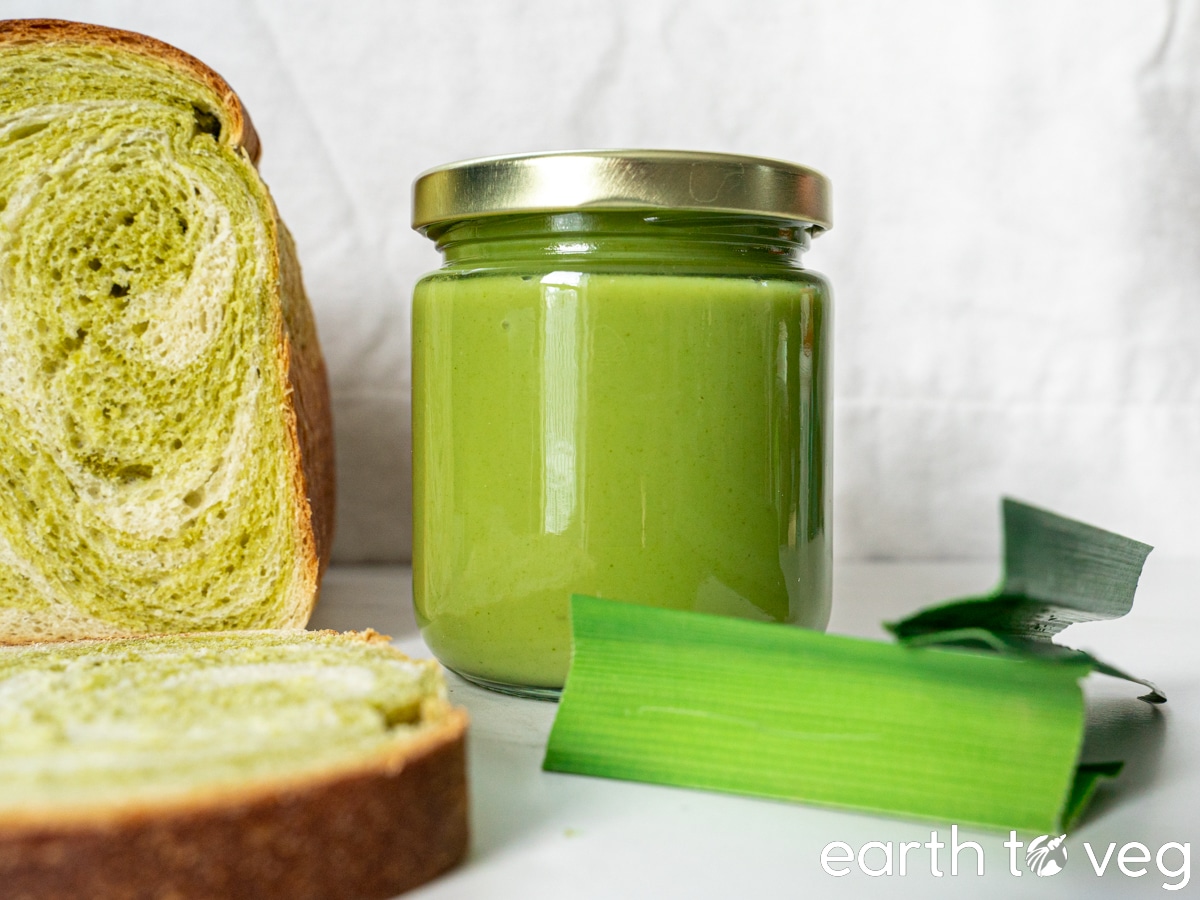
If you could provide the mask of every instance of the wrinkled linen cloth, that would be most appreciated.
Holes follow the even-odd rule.
[[[411,181],[422,169],[460,158],[545,149],[651,147],[728,151],[793,160],[823,170],[834,183],[835,227],[816,241],[805,262],[832,278],[835,290],[835,548],[842,558],[973,558],[995,554],[998,496],[1006,493],[1158,544],[1160,555],[1195,556],[1200,543],[1200,5],[1167,2],[923,0],[892,4],[854,0],[762,0],[754,4],[658,0],[530,1],[212,0],[203,4],[164,4],[150,0],[0,0],[0,16],[56,15],[144,31],[193,52],[223,74],[243,97],[263,138],[262,171],[297,241],[331,373],[338,448],[338,561],[401,561],[410,554],[409,310],[412,284],[439,261],[431,244],[409,229]]]

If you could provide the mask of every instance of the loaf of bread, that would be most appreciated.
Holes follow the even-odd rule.
[[[140,35],[58,20],[0,22],[0,642],[304,625],[310,614],[329,547],[333,501],[331,428],[325,372],[292,243],[255,168],[260,145],[240,100],[217,74],[177,49]]]
[[[289,631],[185,635],[0,647],[0,895],[11,900],[114,900],[124,898],[299,900],[325,898],[385,898],[427,880],[458,862],[468,845],[463,742],[466,714],[448,705],[438,664],[407,659],[377,634]]]

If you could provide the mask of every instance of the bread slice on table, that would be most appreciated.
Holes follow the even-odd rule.
[[[292,242],[256,169],[260,144],[243,106],[222,78],[194,58],[149,37],[95,26],[44,19],[0,22],[0,642],[304,625],[310,615],[329,548],[333,509],[332,438],[325,371]]]
[[[293,630],[169,636],[0,647],[0,894],[11,900],[115,900],[121,898],[304,900],[388,898],[456,864],[467,848],[467,820],[463,741],[466,715],[448,704],[440,668],[432,661],[411,661],[374,632],[344,634]]]

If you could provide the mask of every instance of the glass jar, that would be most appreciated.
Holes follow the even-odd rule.
[[[569,597],[579,593],[645,604],[825,628],[830,604],[830,485],[829,456],[830,290],[823,277],[800,266],[801,252],[830,224],[827,181],[816,172],[787,163],[727,155],[642,151],[604,151],[492,158],[427,171],[415,183],[414,226],[436,242],[445,264],[418,282],[413,305],[413,375],[414,599],[424,640],[446,666],[478,684],[523,695],[555,696],[570,664]]]

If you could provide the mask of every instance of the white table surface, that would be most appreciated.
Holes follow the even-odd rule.
[[[556,704],[495,695],[449,675],[451,698],[471,713],[468,753],[473,841],[466,864],[406,897],[422,900],[494,898],[677,898],[927,897],[969,895],[974,898],[1200,896],[1200,870],[1181,891],[1163,890],[1183,876],[1163,876],[1152,858],[1143,877],[1128,877],[1117,868],[1116,855],[1124,844],[1138,840],[1154,854],[1169,841],[1200,845],[1200,609],[1195,600],[1200,584],[1200,562],[1154,560],[1147,563],[1133,612],[1121,621],[1074,626],[1061,639],[1158,684],[1170,699],[1162,708],[1137,701],[1135,687],[1097,675],[1088,678],[1089,728],[1085,758],[1127,760],[1120,778],[1101,789],[1081,824],[1069,837],[1065,870],[1053,877],[1011,876],[1004,834],[960,828],[959,841],[974,840],[984,849],[985,875],[976,875],[973,852],[964,852],[958,876],[949,875],[948,851],[940,850],[940,879],[930,874],[928,849],[910,853],[907,875],[869,877],[856,869],[837,879],[821,870],[821,851],[830,841],[844,841],[856,850],[869,841],[929,841],[931,828],[948,844],[951,823],[919,823],[771,801],[542,771],[540,766]],[[879,624],[933,602],[988,590],[998,578],[998,564],[880,564],[840,565],[836,575],[832,632],[883,638]],[[344,629],[377,628],[412,656],[428,656],[411,611],[411,572],[401,567],[334,568],[329,571],[312,627]],[[1103,876],[1097,876],[1083,849],[1087,841],[1101,859],[1111,841],[1117,847]],[[1181,854],[1172,850],[1163,860],[1167,869],[1179,868]],[[872,851],[868,865],[879,865],[882,851]]]

